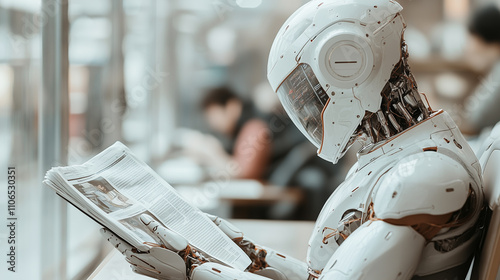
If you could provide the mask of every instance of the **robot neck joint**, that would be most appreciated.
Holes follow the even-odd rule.
[[[394,67],[389,80],[382,91],[382,101],[380,109],[376,113],[367,112],[364,117],[359,129],[359,134],[365,134],[371,144],[375,144],[388,139],[428,118],[432,112],[429,106],[424,103],[417,89],[417,85],[408,65],[407,60],[408,54],[406,49],[406,45],[403,40],[402,45],[402,57],[399,63]]]

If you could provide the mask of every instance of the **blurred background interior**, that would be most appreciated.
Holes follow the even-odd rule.
[[[46,170],[55,165],[80,164],[116,141],[121,141],[202,210],[226,218],[314,220],[327,198],[342,180],[355,158],[355,147],[336,167],[316,157],[316,150],[294,126],[283,111],[266,78],[267,57],[274,37],[286,17],[307,1],[303,0],[161,0],[73,0],[65,7],[66,1],[0,0],[0,163],[1,167],[15,166],[17,171],[18,267],[17,279],[84,279],[110,249],[99,234],[97,224],[64,202],[40,183]],[[500,119],[497,105],[500,100],[500,38],[483,34],[499,33],[500,26],[496,0],[400,0],[408,27],[405,36],[410,52],[411,66],[421,91],[426,94],[434,110],[441,107],[450,113],[462,129],[472,137]],[[496,18],[498,24],[488,27],[482,22],[471,23],[471,14],[491,4],[478,18]],[[0,209],[7,209],[7,199],[1,199]],[[1,173],[0,183],[6,186],[6,174]],[[5,221],[6,211],[0,211],[0,218]],[[4,273],[6,264],[2,260],[0,270]],[[7,237],[6,231],[1,230],[1,240]]]

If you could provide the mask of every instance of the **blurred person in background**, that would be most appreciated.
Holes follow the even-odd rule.
[[[483,129],[494,126],[500,119],[500,110],[498,110],[498,104],[500,104],[500,10],[497,5],[491,4],[477,10],[472,14],[469,25],[470,37],[469,43],[466,52],[466,60],[476,72],[488,74],[482,80],[473,94],[465,101],[464,122],[462,129],[464,133],[475,135],[480,133]]]
[[[267,170],[271,151],[271,140],[268,126],[264,121],[257,117],[253,106],[241,98],[228,87],[218,87],[208,91],[201,104],[205,118],[210,128],[222,136],[222,140],[209,135],[200,134],[189,137],[188,142],[189,152],[202,163],[214,169],[228,174],[231,178],[263,180]]]
[[[299,187],[304,191],[305,203],[299,206],[286,203],[279,203],[270,208],[255,210],[253,216],[260,218],[287,219],[303,219],[310,220],[316,218],[322,206],[338,184],[343,178],[340,165],[334,166],[316,156],[316,148],[304,138],[300,132],[295,129],[274,92],[267,83],[256,87],[251,100],[245,100],[228,87],[219,87],[208,90],[202,101],[201,105],[206,121],[217,137],[200,133],[192,133],[184,139],[190,143],[184,143],[187,151],[201,163],[218,172],[224,172],[234,179],[252,179],[262,181],[273,185],[287,187]]]

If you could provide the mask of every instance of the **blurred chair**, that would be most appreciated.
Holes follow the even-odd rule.
[[[304,141],[298,145],[293,148],[285,157],[279,165],[278,165],[270,176],[269,181],[273,184],[281,186],[285,186],[289,185],[296,173],[302,167],[306,164],[306,162],[316,155],[316,148],[308,142]]]
[[[303,203],[299,206],[290,204],[285,202],[274,205],[269,211],[269,217],[273,219],[298,219],[315,220],[325,202],[333,190],[338,184],[337,180],[340,166],[333,165],[332,163],[325,161],[317,156],[317,148],[312,145],[308,141],[304,141],[291,149],[273,171],[270,175],[269,180],[271,184],[284,187],[291,186],[296,186],[304,190],[305,195]]]

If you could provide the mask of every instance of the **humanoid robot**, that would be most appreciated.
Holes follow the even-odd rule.
[[[305,263],[255,244],[227,222],[217,217],[210,218],[249,255],[253,262],[245,273],[210,261],[199,254],[192,252],[183,238],[163,227],[146,215],[140,219],[160,237],[167,249],[154,247],[148,252],[139,252],[105,229],[104,234],[127,258],[136,272],[157,278],[206,280],[219,279],[258,279],[297,280],[315,279],[326,280],[353,279],[463,279],[480,240],[483,203],[481,168],[476,157],[450,116],[445,111],[433,111],[419,93],[407,62],[408,53],[403,37],[405,26],[401,14],[402,7],[393,0],[325,0],[309,2],[296,11],[284,24],[277,36],[271,49],[268,67],[268,79],[293,122],[318,149],[318,156],[335,164],[357,139],[364,144],[358,155],[358,161],[350,170],[345,180],[330,197],[316,221]]]

